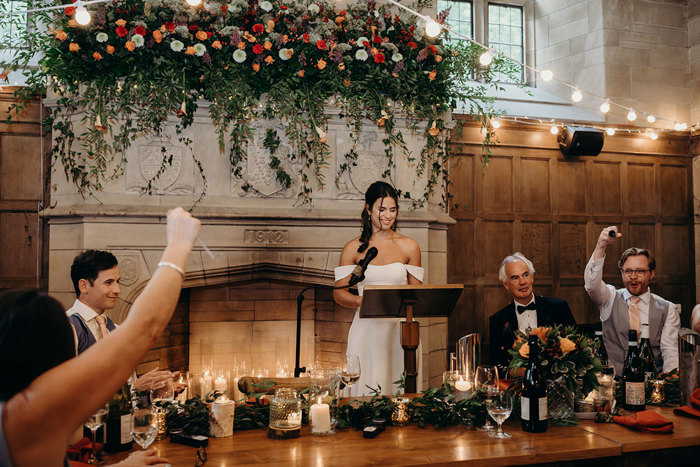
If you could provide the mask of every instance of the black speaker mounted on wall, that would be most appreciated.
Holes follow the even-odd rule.
[[[601,152],[604,141],[604,131],[593,128],[585,127],[568,126],[558,135],[557,140],[562,153],[567,157],[572,156],[596,156]]]

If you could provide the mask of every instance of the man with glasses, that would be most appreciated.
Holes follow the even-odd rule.
[[[606,247],[622,236],[614,225],[603,229],[598,239],[596,247],[586,267],[584,274],[585,288],[591,298],[600,309],[600,318],[603,324],[603,340],[611,362],[615,365],[616,374],[621,375],[625,351],[628,347],[628,334],[630,329],[636,329],[639,336],[641,324],[648,324],[650,340],[658,371],[670,371],[678,367],[678,333],[680,326],[680,317],[676,305],[650,292],[649,285],[655,274],[655,261],[649,250],[638,248],[630,248],[625,251],[618,262],[624,287],[619,289],[603,282],[602,278]]]

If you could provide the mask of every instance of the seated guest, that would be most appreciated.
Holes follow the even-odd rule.
[[[695,306],[692,312],[691,319],[691,328],[694,332],[699,333],[700,333],[700,304]]]
[[[532,329],[542,326],[567,325],[576,325],[575,320],[566,301],[559,299],[535,296],[533,286],[535,270],[533,264],[522,254],[518,252],[506,257],[501,264],[499,271],[499,278],[502,284],[513,298],[512,302],[491,316],[489,328],[491,364],[499,366],[499,370],[503,376],[511,359],[508,351],[514,344],[516,328],[527,335],[528,329]]]
[[[616,375],[622,375],[624,354],[628,347],[629,330],[636,329],[639,337],[641,324],[648,324],[650,341],[658,371],[670,371],[678,367],[678,332],[680,328],[680,316],[674,304],[650,292],[649,285],[655,274],[655,260],[649,251],[641,248],[630,248],[624,251],[618,263],[624,287],[619,289],[603,282],[602,277],[606,248],[622,236],[615,226],[604,228],[599,236],[596,247],[584,271],[584,281],[586,290],[593,301],[599,307],[601,320],[603,324],[603,340],[611,362],[615,365]],[[609,232],[615,232],[612,237]]]
[[[61,305],[54,299],[44,294],[30,290],[8,292],[0,298],[0,377],[0,465],[27,466],[64,466],[67,441],[73,433],[124,384],[142,358],[153,345],[169,321],[176,306],[188,258],[199,229],[199,221],[178,207],[168,215],[167,228],[168,244],[150,281],[133,305],[127,318],[122,325],[75,358],[75,345],[71,326]]]
[[[120,271],[116,257],[111,252],[96,250],[86,250],[75,257],[71,267],[71,278],[77,298],[72,306],[66,313],[75,331],[76,349],[77,354],[81,354],[97,341],[116,329],[116,325],[105,315],[105,311],[115,307],[120,291]],[[145,391],[167,379],[174,379],[179,376],[179,372],[172,373],[166,370],[160,372],[157,368],[146,373],[134,381],[135,390]],[[178,386],[179,390],[185,389]]]

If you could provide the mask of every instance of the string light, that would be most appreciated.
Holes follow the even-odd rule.
[[[605,131],[607,135],[612,136],[615,134],[615,129],[610,127],[607,127]]]
[[[582,100],[583,96],[581,92],[578,88],[575,88],[571,96],[572,101],[576,103],[580,102]]]
[[[425,32],[429,37],[433,38],[437,37],[440,33],[442,29],[440,25],[436,21],[429,17],[427,17],[425,28]]]
[[[654,131],[652,131],[648,133],[651,140],[657,140],[658,138],[658,133]]]
[[[656,121],[656,117],[654,115],[650,114],[647,117],[647,121],[650,123],[654,123]]]
[[[493,59],[493,52],[489,49],[487,49],[484,53],[480,55],[479,62],[480,60],[481,65],[486,66],[490,65],[492,63]]]
[[[186,1],[189,5],[194,7],[198,6],[201,2],[203,0],[186,0]]]
[[[688,126],[684,123],[674,122],[674,129],[677,131],[682,131],[686,129],[687,127]]]
[[[78,23],[82,25],[86,25],[90,23],[91,19],[91,15],[90,14],[85,7],[82,1],[78,0],[75,4],[76,6],[75,15],[75,19]]]
[[[627,119],[630,121],[632,121],[636,120],[637,116],[637,115],[633,108],[630,108],[630,109],[627,115]]]
[[[555,123],[552,123],[550,130],[550,133],[554,135],[558,134],[559,130]]]
[[[491,124],[494,129],[496,129],[500,128],[501,124],[500,118],[496,117],[496,118],[491,119]]]
[[[607,99],[601,104],[600,109],[600,110],[602,113],[606,113],[610,111],[610,101],[611,100]]]
[[[551,70],[545,69],[540,72],[540,75],[543,81],[549,81],[553,79],[553,73]]]

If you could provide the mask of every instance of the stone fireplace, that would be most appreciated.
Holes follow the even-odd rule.
[[[341,155],[347,150],[350,139],[344,120],[332,119],[327,138],[333,153],[325,172],[326,186],[314,189],[313,207],[294,205],[298,186],[285,189],[275,179],[260,141],[264,138],[265,124],[259,126],[241,179],[232,176],[228,157],[218,151],[218,141],[204,106],[185,133],[204,168],[207,192],[192,212],[203,221],[200,237],[212,252],[212,258],[198,242],[189,260],[183,292],[177,309],[167,330],[139,368],[140,372],[155,367],[200,371],[206,368],[227,370],[244,362],[249,371],[265,371],[271,377],[294,369],[296,298],[302,287],[314,284],[332,284],[341,249],[346,242],[359,234],[363,192],[384,170],[382,135],[373,123],[367,122],[355,170],[341,175]],[[164,217],[173,206],[192,207],[200,196],[204,183],[190,154],[191,149],[178,143],[171,124],[157,141],[150,137],[135,141],[126,155],[123,174],[104,184],[103,190],[83,198],[58,167],[52,175],[52,207],[42,212],[50,221],[49,292],[69,307],[75,298],[68,274],[73,257],[86,248],[111,250],[119,259],[123,300],[109,313],[117,323],[124,320],[131,304],[149,280],[165,243]],[[347,334],[354,311],[336,306],[329,291],[308,291],[303,309],[301,366],[339,364],[345,350]],[[412,211],[402,201],[399,225],[401,232],[420,244],[426,284],[446,283],[446,229],[453,221],[435,203]],[[446,318],[421,319],[424,385],[440,384],[446,360]],[[421,192],[426,179],[417,177],[407,155],[397,153],[396,167],[391,168],[390,182],[405,191]],[[173,163],[155,183],[152,195],[140,193],[159,158],[161,145],[174,155]],[[420,139],[404,127],[403,136],[414,154],[420,151]],[[80,114],[73,121],[79,131]],[[280,136],[284,127],[277,123]]]

